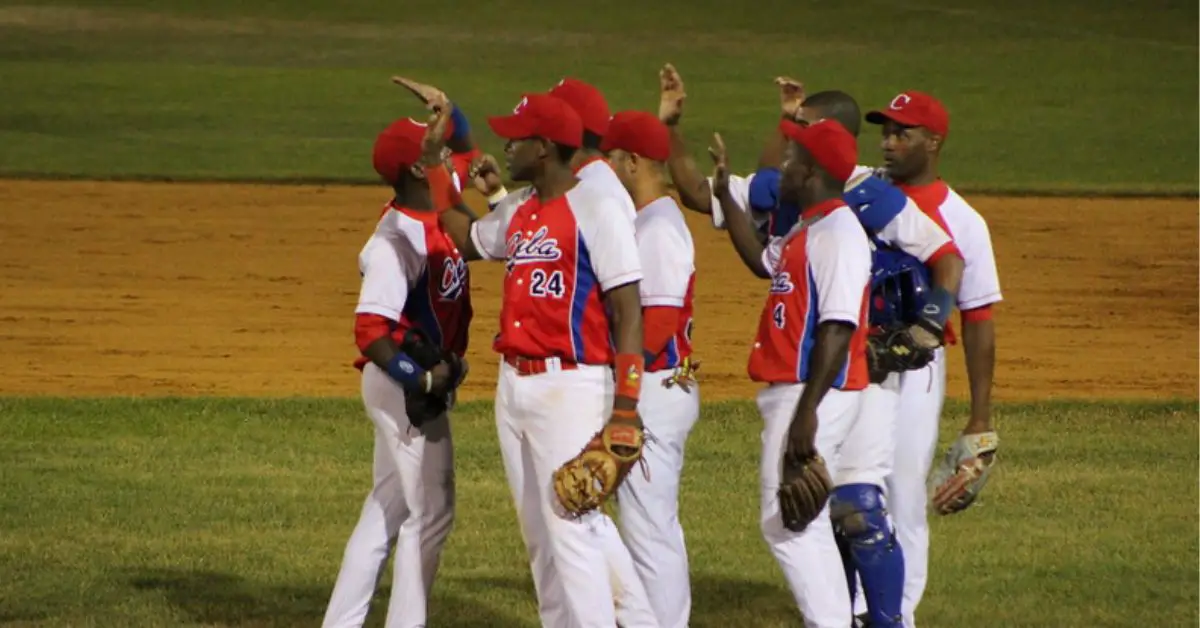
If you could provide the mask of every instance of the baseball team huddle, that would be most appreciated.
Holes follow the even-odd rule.
[[[699,363],[692,353],[696,252],[682,209],[708,214],[767,293],[746,370],[761,386],[760,528],[808,627],[912,626],[927,580],[930,511],[946,515],[968,507],[989,477],[999,442],[989,414],[995,346],[992,312],[1001,295],[988,227],[982,217],[938,175],[939,153],[949,133],[949,116],[934,96],[910,90],[864,116],[852,96],[838,90],[807,94],[799,81],[776,78],[781,111],[752,174],[731,175],[720,135],[709,146],[713,174],[705,176],[689,153],[681,125],[686,95],[680,73],[669,64],[660,70],[660,110],[611,112],[599,89],[568,77],[546,92],[525,93],[511,114],[486,119],[491,131],[504,140],[508,179],[529,185],[507,191],[496,159],[477,150],[466,114],[440,90],[399,76],[392,80],[417,96],[431,113],[425,122],[402,117],[378,134],[372,155],[376,172],[395,192],[358,257],[362,282],[354,317],[363,404],[376,429],[373,485],[349,540],[324,619],[326,627],[362,626],[389,555],[395,552],[387,627],[422,628],[443,546],[453,526],[455,502],[452,427],[456,390],[470,371],[465,356],[473,314],[469,264],[479,260],[505,263],[499,331],[492,341],[500,360],[494,410],[499,447],[528,556],[542,625],[552,627],[685,628],[692,612],[689,561],[677,508],[687,440],[700,415]],[[968,423],[937,466],[934,459],[946,380],[945,346],[962,342],[972,398]],[[861,166],[857,138],[863,121],[882,129],[883,167]],[[488,213],[478,217],[461,199],[471,189],[487,197]],[[949,319],[954,308],[962,314],[958,330]]]

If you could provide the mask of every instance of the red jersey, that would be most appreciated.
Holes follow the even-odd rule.
[[[635,224],[637,244],[644,276],[640,285],[640,296],[643,307],[671,307],[680,309],[678,327],[662,351],[646,364],[645,371],[650,372],[673,369],[681,365],[683,359],[692,356],[693,307],[695,276],[695,261],[694,244],[682,213],[673,198],[666,196],[652,202],[638,211]]]
[[[498,353],[534,359],[558,358],[582,364],[610,365],[615,356],[609,320],[601,295],[614,288],[641,280],[641,271],[632,222],[620,219],[623,210],[616,200],[593,186],[577,185],[562,196],[545,202],[531,192],[510,194],[491,212],[471,225],[471,238],[483,258],[507,262],[499,331],[493,346]]]
[[[398,344],[408,329],[416,327],[428,334],[433,341],[461,356],[466,353],[473,310],[470,298],[469,275],[467,264],[448,234],[440,227],[436,213],[415,211],[389,203],[359,256],[362,285],[355,314],[373,314],[397,322],[391,334]],[[354,362],[360,370],[369,359],[361,356]]]
[[[803,212],[800,222],[785,236],[774,239],[764,252],[763,264],[771,274],[771,287],[761,317],[748,368],[751,380],[767,383],[800,383],[808,381],[818,325],[826,321],[843,321],[855,326],[844,367],[834,381],[833,388],[843,390],[863,390],[869,383],[866,354],[868,300],[872,258],[869,241],[855,214],[838,198],[814,206]]]

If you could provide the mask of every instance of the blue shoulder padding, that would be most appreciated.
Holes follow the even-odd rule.
[[[759,212],[773,212],[779,204],[779,191],[781,174],[778,168],[761,168],[755,172],[750,182],[748,195],[750,208]]]
[[[870,231],[879,231],[897,217],[907,203],[907,197],[900,189],[878,177],[870,176],[850,191],[843,194],[843,200],[854,210],[863,226]]]

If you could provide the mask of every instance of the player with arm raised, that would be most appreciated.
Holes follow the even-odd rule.
[[[844,628],[851,622],[851,603],[844,570],[830,515],[830,492],[865,479],[844,472],[864,466],[852,458],[873,451],[873,443],[893,437],[862,420],[860,410],[868,380],[866,357],[867,294],[871,263],[870,243],[853,213],[841,199],[843,187],[855,167],[857,155],[854,139],[838,122],[827,120],[805,127],[790,122],[785,130],[791,139],[781,174],[781,193],[801,208],[801,221],[783,237],[774,239],[760,250],[759,260],[745,260],[756,275],[771,278],[769,294],[761,316],[748,368],[752,380],[766,384],[757,397],[763,424],[761,469],[761,530],[783,572],[808,627]],[[720,202],[736,206],[729,189],[724,147],[717,135],[713,156],[716,166],[714,189]],[[746,212],[729,212],[730,231],[744,241],[753,230]]]
[[[426,173],[441,169],[441,142],[433,140],[445,130],[444,124],[430,127],[407,118],[394,122],[376,138],[373,160],[376,171],[394,190],[394,199],[388,203],[358,258],[362,280],[354,332],[361,355],[354,365],[362,371],[362,397],[366,412],[375,427],[374,485],[363,506],[360,518],[346,546],[342,565],[323,621],[325,627],[362,626],[392,544],[395,548],[394,572],[386,622],[388,627],[425,625],[429,594],[454,516],[452,443],[448,415],[453,403],[453,392],[466,374],[465,354],[472,315],[467,267],[458,250],[439,225]]]
[[[995,355],[993,307],[1002,297],[989,231],[984,218],[938,176],[939,157],[949,131],[949,116],[940,102],[928,94],[909,90],[896,96],[887,107],[867,114],[866,121],[881,125],[885,174],[910,198],[952,236],[966,263],[955,303],[961,312],[962,333],[971,395],[970,417],[963,431],[932,476],[932,489],[926,485],[937,441],[938,423],[944,399],[946,373],[944,349],[939,348],[926,368],[901,374],[899,414],[903,427],[897,430],[895,467],[889,485],[894,518],[907,561],[904,601],[905,625],[915,626],[914,614],[926,585],[929,541],[926,508],[930,501],[935,511],[946,515],[968,506],[986,481],[998,446],[998,437],[991,423],[990,401]],[[953,331],[948,325],[945,332],[949,343],[955,342]]]
[[[507,140],[506,156],[512,180],[532,182],[523,202],[506,197],[497,209],[476,221],[455,212],[444,212],[443,221],[468,258],[506,262],[500,329],[493,346],[503,359],[497,388],[496,417],[501,450],[529,555],[543,625],[614,626],[616,619],[607,550],[620,544],[615,525],[598,507],[615,492],[641,454],[643,427],[636,411],[644,368],[641,305],[638,294],[641,271],[632,221],[622,220],[618,202],[594,187],[581,185],[568,164],[582,142],[583,126],[578,114],[562,100],[546,94],[526,94],[511,116],[488,119],[493,131]],[[657,625],[651,616],[643,625]]]

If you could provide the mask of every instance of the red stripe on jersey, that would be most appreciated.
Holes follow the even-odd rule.
[[[566,195],[544,202],[536,196],[529,199],[513,215],[506,234],[506,270],[500,319],[500,329],[493,346],[498,353],[536,359],[557,357],[578,363],[600,365],[613,363],[614,355],[607,314],[601,298],[601,290],[592,268],[589,253]]]
[[[651,363],[647,364],[646,371],[651,372],[676,368],[687,358],[693,354],[692,337],[694,322],[694,299],[695,273],[689,279],[682,308],[669,308],[678,311],[677,323],[673,333]],[[660,308],[645,308],[649,310]]]
[[[470,166],[473,160],[483,153],[477,148],[473,148],[465,152],[451,154],[450,161],[454,172],[459,176],[459,180],[462,184],[464,188],[468,187]]]

